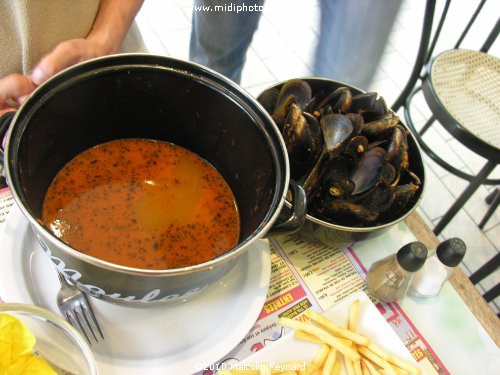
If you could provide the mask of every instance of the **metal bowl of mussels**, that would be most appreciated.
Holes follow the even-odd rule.
[[[425,182],[423,161],[415,138],[394,112],[387,105],[383,97],[375,92],[367,92],[334,80],[319,78],[298,78],[279,83],[263,91],[257,99],[271,115],[281,132],[287,148],[292,178],[304,187],[307,195],[307,221],[300,231],[303,236],[331,245],[339,245],[378,234],[403,220],[417,208],[421,198]]]

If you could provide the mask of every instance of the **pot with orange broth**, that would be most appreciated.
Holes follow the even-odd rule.
[[[205,262],[225,253],[238,244],[240,227],[237,205],[231,189],[218,171],[206,161],[195,154],[179,146],[162,141],[143,139],[120,139],[95,146],[78,155],[60,170],[49,187],[44,200],[42,212],[42,221],[57,237],[74,248],[88,255],[122,266],[149,269],[166,269],[186,267]]]
[[[290,178],[286,148],[278,128],[270,117],[254,98],[225,77],[200,65],[167,57],[148,54],[122,54],[86,61],[59,73],[38,87],[23,104],[13,117],[0,116],[0,135],[8,127],[5,145],[5,174],[15,202],[28,222],[36,240],[55,265],[84,291],[107,302],[130,307],[158,306],[182,302],[202,293],[205,287],[216,283],[239,262],[247,263],[246,252],[259,250],[263,237],[297,230],[304,224],[306,207],[304,190]],[[89,235],[91,242],[99,242],[98,250],[106,253],[90,256],[75,241],[80,236],[89,234],[90,224],[71,224],[63,218],[49,217],[44,211],[44,203],[49,187],[64,166],[87,150],[121,139],[155,140],[179,146],[196,154],[215,167],[230,187],[237,204],[230,204],[237,214],[238,225],[231,236],[237,244],[220,245],[222,255],[217,256],[214,245],[216,237],[205,236],[209,245],[199,245],[205,233],[193,234],[187,230],[188,207],[205,217],[214,211],[213,207],[200,202],[195,206],[193,200],[178,192],[173,195],[160,188],[159,171],[153,168],[153,175],[142,176],[146,160],[137,168],[122,167],[118,179],[128,174],[141,177],[133,186],[107,186],[105,178],[98,189],[106,198],[102,202],[117,198],[114,190],[128,191],[143,190],[142,198],[124,195],[129,201],[120,214],[117,207],[89,209],[89,204],[79,202],[79,213],[86,212],[85,220],[92,220],[114,239],[106,240],[93,234]],[[189,236],[197,238],[193,253],[204,251],[207,261],[188,260],[185,242],[177,248],[178,258],[166,259],[175,253],[170,237],[184,240]],[[222,214],[210,222],[190,226],[218,228],[216,236],[226,230],[228,219],[222,219]],[[161,164],[181,175],[193,174],[190,168],[148,158],[150,164]],[[129,236],[131,251],[117,250],[107,251],[113,243],[122,241],[123,233]],[[87,166],[98,176],[114,163],[96,163]],[[67,206],[62,206],[63,199],[52,208],[59,214],[76,202],[66,200]],[[65,232],[68,238],[63,240],[51,230],[52,221],[59,232]],[[123,260],[136,262],[142,255],[146,261],[144,265],[136,263],[125,266]],[[80,189],[81,198],[86,198],[94,189]],[[284,207],[286,195],[292,192],[291,207]],[[140,224],[148,234],[139,234],[136,225]],[[169,209],[161,206],[167,199],[173,204]],[[74,194],[72,185],[61,195]],[[182,267],[169,262],[194,265]],[[149,261],[143,254],[149,251],[151,255]],[[85,181],[76,179],[74,185]],[[110,210],[113,216],[105,219]],[[0,163],[2,159],[2,149],[0,145]]]

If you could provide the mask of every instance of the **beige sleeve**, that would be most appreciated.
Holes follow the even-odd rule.
[[[71,39],[86,37],[91,29],[99,7],[99,0],[0,0],[0,45],[2,49],[2,58],[0,62],[0,78],[13,72],[28,74],[41,58],[61,42]],[[121,52],[146,52],[144,44],[137,25],[133,24],[121,48]]]

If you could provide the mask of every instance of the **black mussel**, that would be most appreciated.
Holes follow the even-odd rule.
[[[317,110],[321,109],[324,105],[330,105],[335,113],[347,113],[351,105],[352,99],[352,94],[347,87],[339,87],[323,99],[318,105]]]
[[[329,105],[328,104],[318,109],[320,110],[315,112],[320,114],[319,115],[318,117],[323,117],[325,116],[334,114],[333,108]]]
[[[354,164],[352,160],[343,156],[339,156],[329,161],[325,165],[325,170],[322,176],[320,183],[323,194],[328,194],[334,197],[341,198],[348,198],[354,189],[354,182],[350,180],[350,174]]]
[[[378,184],[364,194],[362,198],[355,201],[355,203],[364,206],[381,213],[385,211],[391,207],[395,199],[395,194],[394,189],[384,184]]]
[[[398,116],[393,113],[390,113],[379,119],[365,123],[361,131],[361,133],[369,138],[376,139],[387,135],[387,133],[393,130],[395,126],[399,124],[400,121]]]
[[[403,210],[406,207],[410,204],[416,193],[420,188],[420,186],[412,183],[407,184],[399,185],[394,188],[394,201],[391,209],[399,211]]]
[[[264,91],[259,95],[257,99],[258,101],[264,108],[269,114],[272,114],[276,106],[277,100],[280,92],[281,91],[276,88],[271,88]]]
[[[322,90],[316,92],[304,109],[305,112],[312,113],[312,115],[315,111],[317,112],[319,108],[318,106],[321,101],[328,95],[328,93]]]
[[[353,126],[353,135],[355,135],[359,134],[364,126],[364,120],[362,116],[360,114],[356,113],[351,113],[351,112],[344,115],[351,121],[351,122]]]
[[[323,201],[315,207],[315,212],[319,214],[319,216],[324,218],[329,221],[335,223],[341,223],[345,225],[354,225],[359,226],[364,223],[372,223],[379,217],[380,212],[372,209],[368,207],[345,200],[337,199]]]
[[[284,124],[284,122],[288,114],[291,104],[295,104],[295,98],[292,96],[287,96],[286,99],[277,104],[274,110],[271,115],[271,116],[273,120],[281,131],[282,131]]]
[[[366,112],[371,111],[374,106],[378,96],[377,92],[368,92],[353,96],[350,108],[350,112],[354,113],[358,113],[362,114]]]
[[[365,152],[368,150],[368,140],[366,137],[358,135],[352,138],[349,143],[346,147],[344,151],[344,154],[348,155],[351,159],[356,160],[358,160],[363,154]]]
[[[399,173],[394,166],[388,163],[386,163],[382,171],[380,178],[381,181],[388,186],[395,186],[398,184],[399,180]]]
[[[408,149],[406,133],[401,125],[397,125],[394,129],[388,148],[387,146],[386,160],[391,164],[392,164],[397,171],[408,168]]]
[[[372,188],[380,179],[386,163],[385,158],[386,151],[380,147],[375,147],[364,153],[358,165],[354,170],[350,179],[355,183],[355,188],[352,194],[354,195],[362,193]]]
[[[286,147],[290,163],[291,176],[294,180],[299,181],[303,180],[313,167],[322,152],[323,144],[323,140],[321,130],[317,121],[312,115],[302,112],[299,106],[295,104],[291,104],[290,109],[283,128],[282,132]]]
[[[369,122],[377,120],[382,118],[386,115],[390,113],[390,112],[383,97],[382,96],[378,96],[370,109],[362,113],[365,120],[365,122]]]
[[[279,95],[277,99],[277,103],[278,107],[283,102],[287,100],[285,99],[291,96],[294,98],[294,103],[298,105],[302,111],[310,101],[312,97],[312,91],[310,85],[306,81],[299,79],[291,79],[284,83],[280,91]]]
[[[340,154],[340,153],[350,140],[353,132],[353,126],[350,120],[345,115],[337,114],[329,114],[321,117],[320,124],[323,134],[326,150],[329,154],[330,159]]]

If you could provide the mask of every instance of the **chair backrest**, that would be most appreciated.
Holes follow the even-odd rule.
[[[473,273],[469,278],[472,283],[476,284],[482,281],[482,280],[495,273],[500,266],[500,253],[498,253],[486,263]],[[500,284],[496,284],[490,289],[485,292],[483,296],[488,303],[493,300],[500,295]]]
[[[438,20],[435,30],[433,30],[433,24],[435,20],[436,8],[436,0],[427,0],[426,3],[420,41],[419,48],[415,60],[412,71],[405,87],[391,107],[394,111],[398,111],[401,106],[405,103],[406,99],[414,87],[417,82],[422,76],[423,69],[429,62],[433,54],[446,21],[452,0],[446,0]],[[453,48],[456,49],[460,48],[464,40],[477,20],[479,15],[485,4],[489,0],[481,0],[472,15],[456,42]],[[498,18],[494,26],[479,50],[483,52],[488,52],[497,38],[500,31],[500,18]]]

